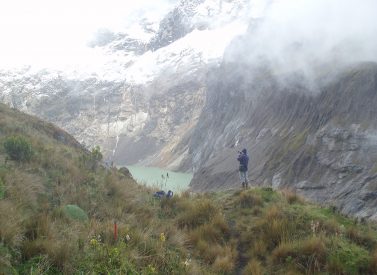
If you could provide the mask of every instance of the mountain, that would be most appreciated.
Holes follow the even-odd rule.
[[[52,122],[65,129],[88,147],[100,145],[107,161],[120,165],[133,164],[142,160],[142,164],[165,166],[175,169],[179,169],[181,160],[186,153],[185,148],[172,154],[179,142],[187,136],[195,124],[204,105],[206,92],[205,81],[207,72],[219,65],[225,48],[232,38],[246,29],[247,10],[249,6],[249,1],[180,1],[180,2],[158,22],[144,16],[122,33],[115,33],[107,29],[99,30],[96,36],[89,44],[92,49],[93,59],[98,55],[103,56],[104,62],[96,67],[82,65],[64,70],[51,68],[41,70],[31,67],[2,71],[0,75],[0,100],[9,105]]]
[[[89,44],[94,54],[104,57],[99,67],[84,66],[64,71],[50,68],[42,70],[28,67],[0,72],[0,100],[13,107],[48,120],[65,129],[89,149],[99,144],[107,162],[122,165],[134,164],[165,167],[175,170],[195,172],[190,188],[197,192],[237,187],[237,151],[245,147],[250,151],[250,178],[254,185],[294,190],[316,202],[333,205],[344,213],[361,218],[377,219],[375,209],[376,187],[376,111],[376,62],[363,52],[362,42],[353,40],[331,24],[339,22],[319,22],[313,9],[315,20],[302,26],[319,33],[307,35],[294,20],[286,22],[279,17],[275,21],[264,15],[274,1],[259,1],[267,4],[258,8],[257,1],[240,0],[228,1],[200,0],[182,0],[157,20],[141,16],[139,20],[122,33],[101,29]],[[292,6],[282,2],[276,7],[278,15]],[[347,34],[357,37],[352,27]],[[289,35],[290,28],[297,32]],[[298,3],[294,8],[303,9]],[[332,32],[334,27],[339,33]]]

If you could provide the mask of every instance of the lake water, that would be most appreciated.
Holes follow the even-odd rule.
[[[157,188],[166,192],[171,189],[175,193],[183,192],[187,189],[192,179],[193,175],[189,173],[180,173],[174,172],[167,170],[154,167],[129,166],[127,167],[134,178],[134,179],[141,184],[145,184],[148,186]]]

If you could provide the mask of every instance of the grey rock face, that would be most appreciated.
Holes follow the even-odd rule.
[[[151,50],[156,50],[163,47],[168,45],[177,40],[183,37],[194,29],[195,27],[192,23],[192,18],[195,14],[195,8],[206,0],[182,0],[180,4],[172,11],[161,21],[159,29],[155,37],[151,42],[149,46]]]
[[[255,79],[256,73],[252,68],[245,68],[242,74],[233,74],[229,77],[233,64],[223,64],[216,74],[219,81],[209,87],[206,105],[190,142],[188,159],[197,169],[191,184],[192,189],[197,191],[222,189],[238,186],[236,151],[244,147],[249,149],[251,161],[249,175],[254,185],[271,186],[275,188],[291,188],[308,198],[317,202],[335,204],[346,214],[373,218],[375,206],[374,194],[377,190],[376,176],[377,172],[377,142],[376,138],[377,124],[377,63],[363,63],[347,68],[330,82],[324,82],[318,93],[304,93],[296,85],[280,87],[279,80],[272,75],[266,74]]]
[[[130,86],[124,83],[101,81],[96,79],[76,80],[64,79],[60,77],[42,80],[38,74],[25,79],[23,77],[6,82],[0,79],[0,83],[7,89],[0,94],[0,100],[11,106],[31,114],[35,114],[67,130],[81,142],[89,146],[100,145],[106,160],[119,165],[132,164],[142,161],[146,165],[160,165],[178,167],[180,162],[175,162],[185,151],[173,152],[178,143],[196,123],[205,100],[205,89],[197,82],[190,81],[174,86],[170,86],[158,93],[148,96],[143,87]],[[30,84],[38,85],[38,89]]]

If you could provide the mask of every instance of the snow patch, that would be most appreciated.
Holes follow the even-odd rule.
[[[135,85],[147,84],[151,82],[158,76],[163,74],[170,75],[181,73],[186,74],[189,68],[195,69],[203,67],[199,65],[220,61],[226,48],[234,37],[243,34],[247,29],[247,24],[242,22],[233,22],[223,27],[212,30],[195,30],[184,37],[176,41],[169,45],[154,52],[149,51],[136,60],[134,64],[127,69],[125,75],[126,81]]]

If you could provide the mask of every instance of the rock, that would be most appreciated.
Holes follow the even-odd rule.
[[[125,176],[129,177],[133,177],[132,176],[128,168],[126,167],[120,167],[118,171]]]
[[[305,190],[315,190],[324,189],[327,187],[323,185],[317,185],[312,183],[308,181],[301,181],[296,184],[296,188],[298,189]]]
[[[256,139],[257,140],[261,140],[265,138],[271,137],[272,135],[271,129],[267,128],[263,128],[259,133]]]
[[[274,175],[272,179],[272,186],[274,189],[278,189],[279,187],[282,183],[282,177],[281,173],[277,173],[279,174]]]
[[[365,202],[360,199],[351,199],[353,200],[349,200],[345,205],[342,210],[342,212],[347,214],[354,215],[358,213],[365,205]]]

